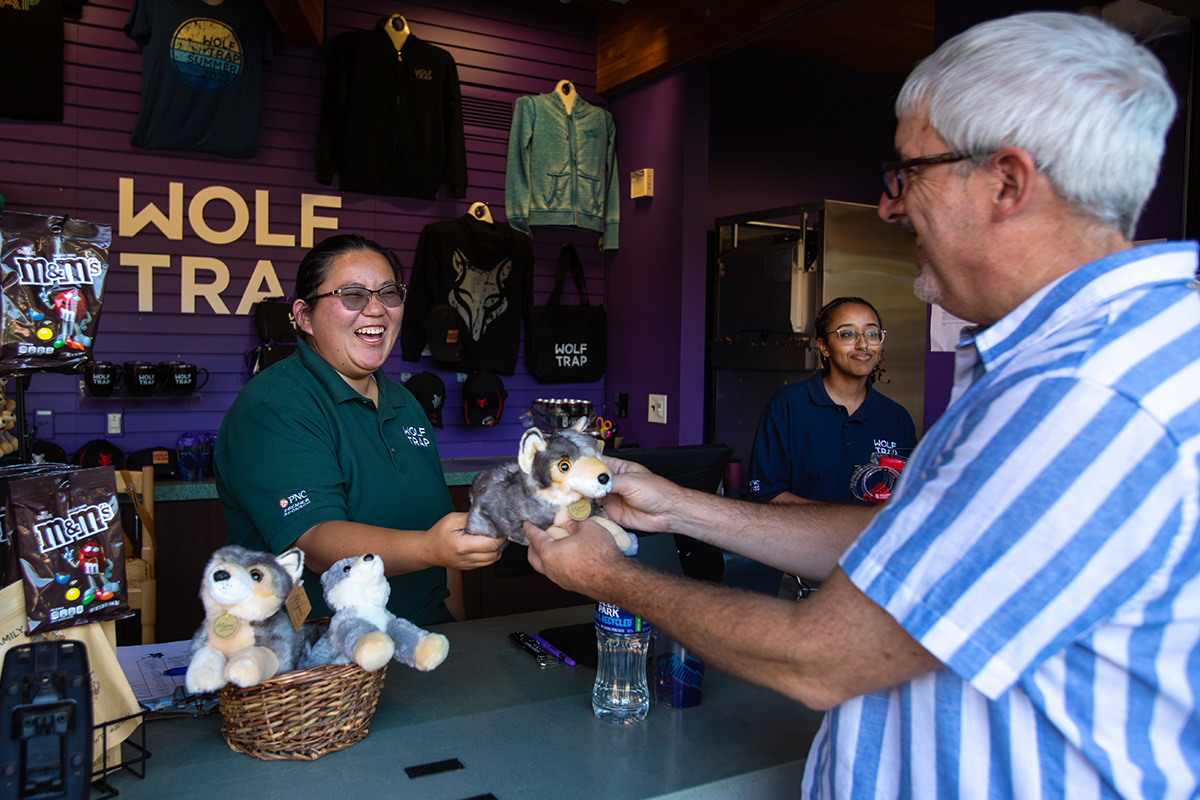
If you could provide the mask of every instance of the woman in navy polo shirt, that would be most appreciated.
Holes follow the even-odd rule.
[[[299,267],[292,310],[300,336],[296,353],[258,373],[242,390],[222,423],[215,454],[217,487],[228,526],[227,542],[275,554],[296,545],[305,552],[305,586],[316,617],[330,613],[322,598],[319,574],[340,558],[372,553],[382,557],[391,587],[388,610],[421,626],[450,620],[446,568],[470,569],[496,562],[503,540],[465,533],[465,513],[454,513],[431,426],[419,401],[382,371],[400,331],[406,293],[395,254],[358,234],[341,234],[329,237],[308,252]]]
[[[878,392],[872,385],[883,373],[881,363],[885,334],[877,311],[871,304],[859,297],[838,297],[824,306],[815,320],[816,342],[824,369],[809,380],[785,385],[775,393],[760,419],[750,465],[749,495],[759,502],[805,502],[864,503],[853,497],[849,480],[856,466],[869,463],[874,453],[907,457],[917,442],[913,420],[902,406]]]

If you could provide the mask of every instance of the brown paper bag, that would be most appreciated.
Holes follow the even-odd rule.
[[[0,660],[9,647],[54,639],[69,639],[81,642],[86,646],[91,677],[93,712],[93,776],[97,778],[103,774],[107,754],[109,773],[120,764],[119,746],[140,724],[141,716],[118,723],[111,722],[138,713],[140,707],[116,656],[115,621],[100,622],[39,634],[32,638],[27,635],[24,587],[20,581],[0,589]]]

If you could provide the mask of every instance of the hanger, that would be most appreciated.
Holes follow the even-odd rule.
[[[401,50],[411,32],[407,22],[403,15],[399,14],[392,14],[387,18],[383,27],[385,31],[391,40],[397,53],[398,59],[402,60]]]
[[[569,114],[574,103],[577,93],[572,83],[567,80],[560,80],[555,87],[555,93],[559,95],[565,106],[568,114]]]
[[[487,204],[482,202],[477,202],[472,204],[468,210],[468,214],[482,221],[490,224],[494,222]]]

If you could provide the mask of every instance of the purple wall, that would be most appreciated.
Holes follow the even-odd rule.
[[[316,194],[339,206],[318,212],[337,219],[337,231],[362,233],[394,249],[408,266],[423,225],[461,215],[473,201],[488,202],[497,221],[504,218],[503,190],[510,111],[517,96],[551,91],[559,79],[571,79],[588,102],[604,104],[595,94],[595,13],[541,0],[392,3],[385,0],[327,0],[326,41],[342,31],[372,28],[391,13],[402,11],[416,35],[450,51],[457,62],[464,100],[470,186],[466,200],[454,200],[444,185],[437,201],[361,195],[318,184],[314,176],[314,149],[326,51],[283,44],[266,68],[258,155],[250,160],[132,148],[129,140],[140,105],[141,55],[123,31],[131,0],[89,0],[80,20],[65,23],[66,108],[63,123],[35,124],[0,118],[0,188],[10,211],[69,215],[115,226],[109,276],[94,354],[100,360],[186,360],[210,370],[210,379],[198,398],[102,399],[81,396],[78,375],[33,375],[26,399],[28,417],[41,408],[54,411],[52,439],[71,453],[87,440],[104,436],[107,412],[123,411],[126,434],[111,439],[125,452],[173,441],[186,430],[215,430],[248,375],[243,355],[256,344],[252,318],[237,308],[258,263],[269,260],[285,294],[292,291],[295,267],[306,248],[300,244],[302,198]],[[467,428],[451,407],[461,408],[461,376],[426,359],[417,364],[401,361],[398,348],[385,369],[396,380],[427,368],[439,373],[448,387],[447,426],[438,435],[441,454],[446,458],[513,454],[521,431],[518,415],[538,396],[576,397],[602,403],[604,384],[542,386],[533,381],[520,363],[515,376],[503,378],[510,396],[500,425],[490,429]],[[223,186],[246,203],[252,219],[247,233],[229,245],[204,242],[185,220],[182,240],[172,241],[152,226],[126,237],[116,231],[122,178],[133,179],[135,211],[152,203],[165,210],[171,183],[182,183],[185,210],[200,191]],[[595,246],[596,234],[535,228],[535,303],[545,303],[558,253],[564,243],[575,242],[584,264],[589,294],[603,296],[605,262]],[[183,258],[189,256],[217,260],[217,273],[199,270],[196,281],[206,284],[227,268],[230,283],[220,294],[221,310],[200,298],[193,313],[184,313],[181,297]],[[257,191],[269,192],[270,232],[296,237],[290,247],[255,244],[255,200]],[[152,311],[140,311],[136,260],[158,255],[167,266],[153,269]],[[218,230],[231,226],[231,205],[214,200],[205,207],[203,222]],[[319,229],[316,241],[334,231]]]
[[[606,392],[610,404],[620,391],[630,394],[629,418],[619,421],[625,442],[648,446],[700,443],[703,439],[706,278],[707,271],[705,205],[708,189],[708,99],[707,70],[691,67],[676,70],[612,98],[611,110],[625,132],[618,138],[618,155],[623,176],[642,168],[654,168],[655,196],[631,201],[627,191],[622,201],[621,246],[609,269],[610,358]],[[649,393],[668,395],[667,425],[651,424],[646,419]]]

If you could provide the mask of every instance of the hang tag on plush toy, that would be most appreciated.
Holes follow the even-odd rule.
[[[580,521],[584,520],[591,516],[592,510],[590,501],[586,498],[582,498],[570,504],[567,508],[567,513],[573,520]]]
[[[299,580],[294,583],[291,591],[285,601],[285,607],[294,629],[298,632],[306,620],[311,609],[311,604],[303,587],[303,581]]]
[[[213,621],[212,628],[213,634],[218,637],[224,639],[228,638],[234,635],[240,626],[239,620],[227,614],[218,617]]]

